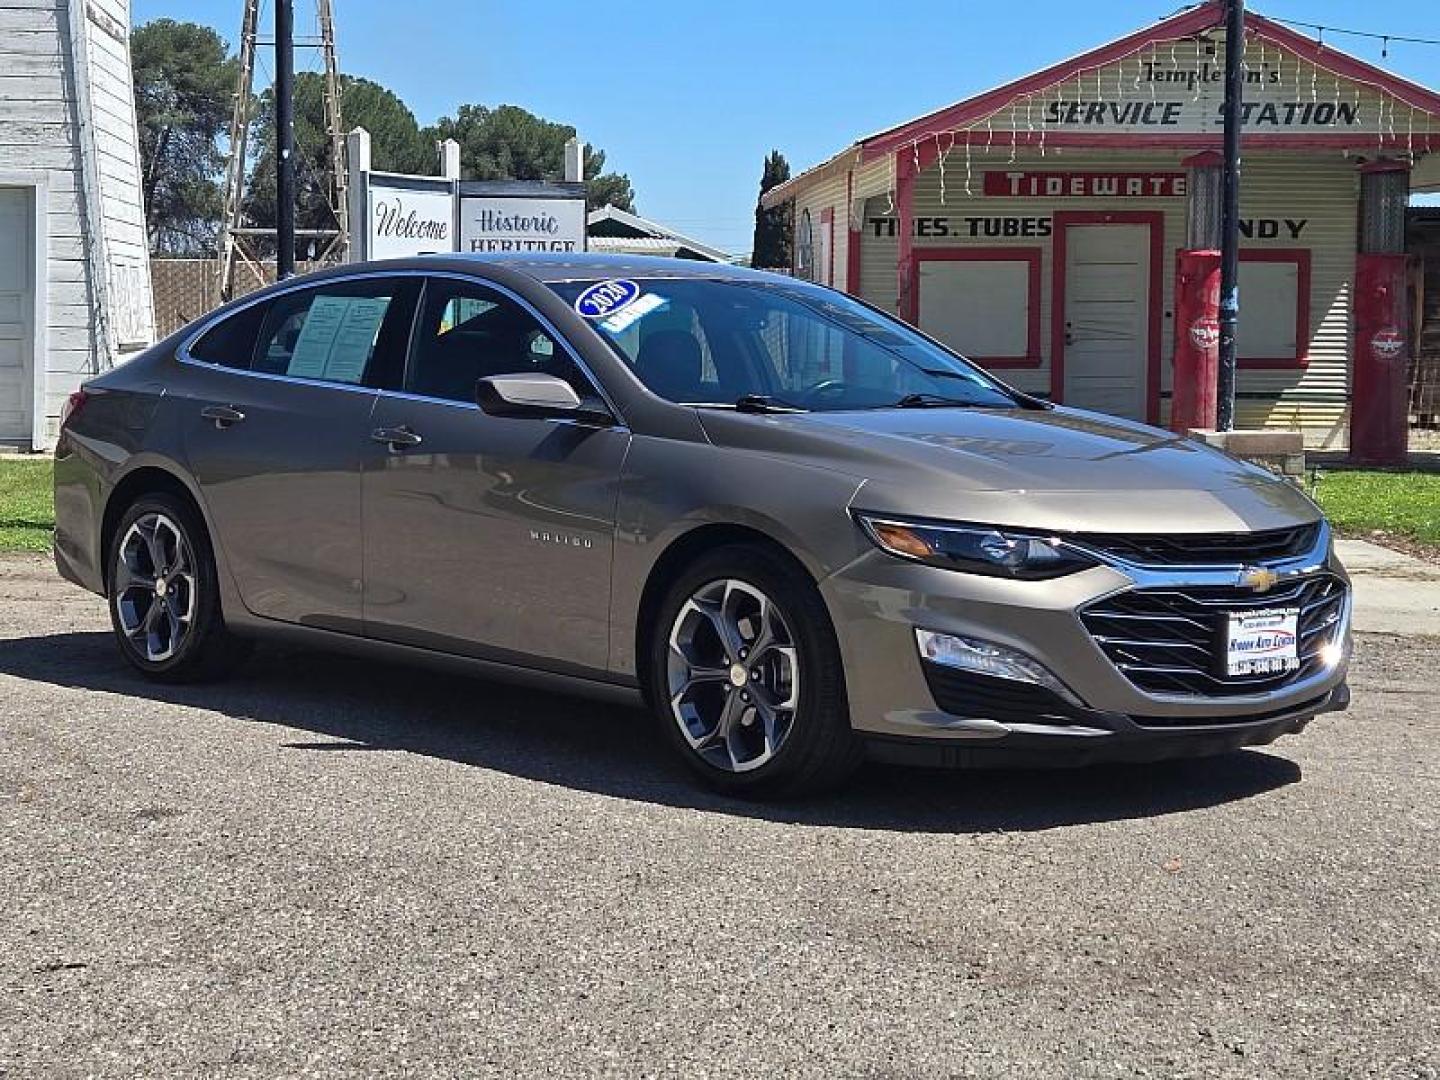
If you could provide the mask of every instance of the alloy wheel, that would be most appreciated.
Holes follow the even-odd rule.
[[[116,559],[113,601],[121,630],[129,646],[151,663],[164,662],[175,655],[192,630],[197,598],[195,563],[191,547],[179,525],[163,513],[153,512],[143,514],[132,523],[120,541]]]
[[[698,589],[681,607],[674,620],[668,642],[668,686],[671,713],[687,743],[703,759],[726,772],[746,772],[762,766],[777,754],[792,731],[799,703],[800,673],[796,641],[779,607],[755,586],[729,577],[711,582]]]

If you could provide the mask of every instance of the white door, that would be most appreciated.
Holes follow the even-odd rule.
[[[1138,420],[1146,420],[1148,337],[1150,303],[1150,226],[1138,224],[1068,225],[1065,277],[1065,404]]]
[[[30,420],[32,397],[30,375],[32,360],[31,320],[33,312],[33,227],[29,189],[0,187],[0,442],[29,442],[32,434]]]

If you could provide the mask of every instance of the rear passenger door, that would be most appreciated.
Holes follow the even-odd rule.
[[[374,637],[438,650],[585,673],[603,672],[608,662],[610,574],[618,480],[630,434],[622,427],[558,419],[494,417],[475,405],[475,382],[488,375],[540,371],[567,379],[583,399],[597,399],[598,391],[556,333],[516,296],[477,281],[437,276],[427,279],[404,377],[377,399],[364,475],[366,633]]]
[[[182,358],[184,402],[180,409],[186,453],[242,600],[251,612],[269,618],[354,633],[361,633],[361,455],[367,441],[376,385],[402,364],[419,278],[341,280],[284,293],[232,315],[198,339]]]

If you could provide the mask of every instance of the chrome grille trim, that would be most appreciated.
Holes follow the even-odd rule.
[[[1258,593],[1235,586],[1167,584],[1123,590],[1087,604],[1079,613],[1082,624],[1105,656],[1135,688],[1148,695],[1171,698],[1227,699],[1285,691],[1327,675],[1329,671],[1322,654],[1327,645],[1344,640],[1348,619],[1350,590],[1347,583],[1335,573],[1321,571],[1295,578],[1267,592]],[[1299,607],[1300,669],[1273,675],[1231,677],[1222,673],[1224,620],[1229,611],[1262,610],[1275,607]]]

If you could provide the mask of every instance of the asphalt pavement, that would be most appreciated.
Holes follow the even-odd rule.
[[[641,714],[469,679],[309,653],[264,649],[236,680],[208,687],[157,688],[128,673],[111,642],[102,602],[59,582],[43,559],[0,560],[0,1076],[547,1076],[1434,1077],[1440,1074],[1440,710],[1440,638],[1362,634],[1352,679],[1355,706],[1269,748],[1206,761],[1071,773],[952,774],[869,767],[845,794],[793,806],[753,806],[700,793],[665,755]]]

